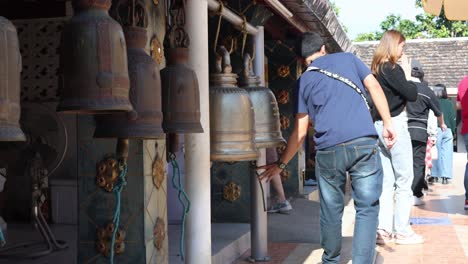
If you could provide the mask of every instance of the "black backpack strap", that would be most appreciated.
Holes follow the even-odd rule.
[[[329,77],[340,81],[346,84],[354,90],[361,96],[369,110],[371,109],[369,102],[369,101],[366,97],[362,91],[355,83],[348,79],[339,75],[313,66],[309,66],[306,70],[307,71],[316,71],[321,73]]]

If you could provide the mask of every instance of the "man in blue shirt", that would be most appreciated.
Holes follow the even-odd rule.
[[[322,263],[339,263],[341,247],[341,224],[344,206],[344,197],[347,171],[350,175],[356,212],[353,246],[353,264],[372,264],[375,248],[379,206],[379,198],[382,188],[382,180],[383,174],[377,147],[378,135],[374,127],[373,120],[364,100],[358,92],[343,82],[316,71],[305,71],[298,81],[297,94],[297,111],[294,130],[289,138],[287,146],[280,159],[276,163],[258,167],[266,170],[260,175],[260,179],[269,179],[283,170],[302,144],[307,132],[309,120],[313,122],[315,130],[314,139],[316,143],[316,171],[320,193],[320,206],[321,244],[324,250]],[[354,83],[366,94],[365,87],[369,93],[384,123],[383,137],[389,149],[395,143],[396,138],[386,99],[381,87],[367,66],[352,53],[327,54],[323,38],[318,33],[303,33],[298,51],[307,64],[347,78]]]

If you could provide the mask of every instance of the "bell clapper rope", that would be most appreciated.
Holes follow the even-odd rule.
[[[247,20],[245,15],[242,15],[243,20],[242,27],[241,31],[243,36],[242,45],[242,49],[241,54],[242,58],[244,54],[244,50],[247,38],[248,33],[247,30]]]
[[[118,138],[117,146],[118,170],[118,178],[116,182],[113,187],[112,191],[115,195],[116,199],[116,205],[114,210],[113,221],[114,228],[112,234],[110,245],[110,263],[113,264],[114,262],[114,250],[115,240],[119,225],[120,221],[121,205],[121,193],[125,185],[127,184],[126,177],[128,171],[127,162],[129,147],[129,138]]]
[[[215,54],[216,52],[217,44],[219,36],[220,30],[222,19],[222,13],[224,9],[224,5],[221,0],[220,2],[219,0],[220,7],[219,5],[219,10],[217,12],[219,16],[217,27],[214,43],[213,47],[214,49]]]
[[[168,152],[169,160],[173,168],[172,185],[178,192],[178,199],[183,208],[182,221],[181,233],[180,238],[180,245],[179,252],[183,262],[185,258],[185,254],[184,239],[186,218],[188,211],[189,213],[191,203],[189,198],[183,187],[181,175],[179,166],[176,160],[176,156],[173,152]],[[177,178],[177,184],[176,181],[176,176]]]

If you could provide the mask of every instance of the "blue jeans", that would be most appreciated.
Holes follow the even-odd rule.
[[[348,171],[350,175],[352,191],[356,213],[352,254],[352,262],[356,264],[363,264],[372,263],[374,254],[378,221],[379,203],[379,197],[381,193],[383,173],[377,146],[377,139],[372,137],[363,137],[317,151],[316,156],[316,172],[320,194],[320,217],[321,245],[324,250],[322,258],[322,263],[339,263],[342,237],[342,218],[343,214],[345,189]]]
[[[397,136],[397,140],[394,146],[390,150],[381,142],[384,142],[382,135],[383,127],[382,121],[375,122],[375,126],[380,138],[379,143],[380,155],[384,174],[383,179],[383,187],[380,199],[379,228],[388,232],[403,235],[410,235],[414,233],[410,224],[410,215],[413,204],[413,192],[411,188],[414,176],[413,171],[413,159],[411,139],[408,131],[407,118],[406,112],[402,112],[401,114],[392,118],[393,123]]]
[[[464,180],[465,194],[465,200],[468,200],[468,162],[467,162],[465,170]],[[468,134],[462,134],[464,141],[467,151],[468,149]]]
[[[431,177],[445,177],[451,179],[453,178],[453,138],[452,133],[450,129],[443,131],[438,127],[436,146],[438,151],[438,159],[433,160],[433,166],[431,170]]]

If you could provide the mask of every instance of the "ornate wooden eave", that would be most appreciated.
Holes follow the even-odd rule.
[[[348,52],[356,52],[350,40],[347,36],[337,18],[332,6],[328,0],[281,0],[281,3],[291,11],[294,15],[290,19],[295,21],[288,21],[292,25],[297,24],[302,26],[297,28],[300,32],[309,31],[318,32],[323,36],[327,38],[330,45],[331,52],[345,51]]]

